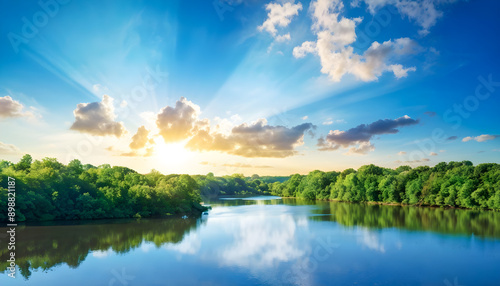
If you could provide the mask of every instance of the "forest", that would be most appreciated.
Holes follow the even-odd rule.
[[[393,169],[379,167],[372,164],[363,166],[357,170],[347,169],[341,172],[324,172],[316,170],[307,175],[293,174],[290,179],[283,183],[276,182],[269,185],[269,190],[274,195],[288,197],[300,197],[308,199],[335,200],[349,202],[374,202],[392,204],[415,205],[466,208],[473,209],[500,209],[500,164],[486,163],[475,166],[469,160],[461,162],[441,162],[433,167],[421,166],[414,168],[403,166]]]
[[[273,178],[265,178],[261,181],[254,178],[246,178],[239,174],[215,178],[213,174],[192,176],[174,174],[164,175],[154,169],[149,174],[140,174],[132,169],[104,164],[96,167],[89,164],[84,165],[78,160],[73,160],[67,166],[52,158],[45,158],[41,160],[34,160],[27,154],[16,164],[4,160],[0,161],[0,205],[5,207],[0,208],[0,221],[6,222],[8,218],[8,177],[15,178],[15,209],[17,222],[29,221],[74,220],[114,218],[133,218],[153,217],[184,213],[201,212],[206,209],[200,204],[202,197],[213,198],[223,195],[231,195],[268,194],[268,185],[266,181],[274,182]]]
[[[0,205],[7,206],[8,200],[7,182],[9,177],[16,179],[16,221],[80,220],[85,219],[124,218],[142,218],[184,213],[202,212],[205,208],[200,204],[204,198],[213,199],[221,196],[242,195],[273,195],[285,197],[298,197],[310,200],[333,200],[351,202],[373,202],[395,204],[469,208],[474,209],[500,209],[500,165],[492,163],[481,164],[475,167],[470,161],[441,163],[433,167],[421,166],[414,168],[403,166],[393,169],[379,167],[372,164],[363,166],[357,170],[349,169],[339,172],[312,171],[307,175],[295,174],[289,177],[261,177],[257,175],[246,177],[241,174],[217,177],[212,173],[205,175],[164,175],[154,169],[149,174],[140,174],[130,168],[106,165],[95,166],[74,160],[66,166],[52,157],[34,161],[30,155],[24,155],[18,163],[0,160]],[[0,210],[0,221],[6,222],[8,218],[7,208],[3,206]]]

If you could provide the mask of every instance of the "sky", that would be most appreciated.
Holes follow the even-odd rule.
[[[16,162],[26,153],[38,160],[51,156],[66,164],[77,158],[84,164],[126,166],[144,174],[155,168],[163,173],[273,175],[306,174],[312,170],[335,171],[371,164],[387,167],[433,165],[442,162],[469,160],[476,164],[488,162],[500,163],[500,74],[499,1],[421,0],[379,0],[249,1],[235,0],[195,1],[89,1],[63,0],[18,1],[1,0],[0,14],[0,159]]]

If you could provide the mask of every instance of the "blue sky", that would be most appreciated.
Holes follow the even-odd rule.
[[[499,1],[400,1],[388,0],[344,1],[334,0],[304,1],[101,1],[42,1],[21,2],[2,1],[0,11],[0,105],[0,157],[15,161],[27,152],[36,158],[55,157],[64,163],[76,157],[85,163],[124,165],[145,173],[154,168],[166,173],[253,173],[279,175],[315,170],[337,170],[373,163],[392,168],[401,165],[433,165],[441,161],[500,162],[500,133],[498,109],[500,105],[500,41],[496,35],[500,29]],[[134,138],[141,125],[146,130]]]

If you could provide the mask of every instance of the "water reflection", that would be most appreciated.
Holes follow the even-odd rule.
[[[213,208],[207,217],[186,219],[174,218],[163,219],[81,222],[74,224],[18,227],[16,254],[20,274],[28,280],[35,270],[46,271],[62,264],[77,269],[89,258],[111,263],[114,254],[123,254],[131,268],[136,267],[133,261],[139,255],[137,251],[145,255],[155,279],[176,279],[181,282],[186,276],[197,283],[213,278],[217,285],[232,285],[233,280],[223,282],[216,279],[230,275],[234,279],[238,279],[240,285],[271,284],[312,285],[329,283],[332,278],[338,283],[351,283],[354,274],[360,283],[374,278],[364,274],[374,271],[383,273],[384,269],[378,269],[374,266],[397,262],[400,252],[407,252],[417,256],[420,239],[433,238],[426,244],[435,249],[441,249],[453,243],[450,234],[462,238],[461,245],[451,247],[451,256],[459,246],[463,250],[477,249],[476,240],[471,240],[468,236],[473,235],[485,241],[484,245],[494,251],[499,247],[500,231],[500,213],[450,209],[442,209],[322,202],[312,203],[297,199],[219,200],[208,202]],[[6,269],[7,248],[0,247],[1,258],[0,267]],[[411,234],[427,232],[445,234],[445,236],[423,236]],[[203,275],[192,274],[192,268],[202,271]],[[152,279],[143,277],[145,285]],[[386,277],[379,278],[383,281],[391,281]],[[401,266],[397,264],[391,267],[396,269]],[[138,267],[148,266],[141,263]]]
[[[304,251],[300,246],[297,240],[296,232],[297,224],[291,215],[283,215],[277,218],[270,218],[263,214],[251,217],[243,217],[235,221],[219,221],[227,227],[230,224],[232,236],[234,243],[224,248],[220,253],[221,263],[228,265],[237,265],[251,268],[264,267],[272,267],[282,262],[286,262],[304,255]]]
[[[490,211],[481,211],[458,209],[431,208],[427,207],[395,206],[347,203],[325,202],[318,202],[318,206],[322,206],[312,211],[320,215],[310,218],[314,220],[333,221],[342,225],[351,227],[358,226],[363,226],[371,229],[394,228],[398,228],[407,230],[430,231],[449,234],[460,235],[473,235],[486,238],[500,238],[500,212]],[[286,199],[283,200],[288,203],[293,203]]]
[[[358,236],[358,240],[357,238],[358,243],[367,248],[373,250],[383,253],[385,253],[385,248],[384,244],[380,242],[380,238],[378,233],[367,229],[365,229],[361,228],[357,230]]]
[[[46,271],[57,265],[65,264],[76,269],[87,257],[90,253],[93,257],[104,258],[112,252],[119,253],[126,253],[141,246],[144,241],[151,242],[158,247],[166,243],[178,243],[182,241],[185,233],[191,229],[195,229],[199,222],[195,219],[171,219],[129,220],[82,222],[72,225],[19,226],[16,230],[16,261],[21,275],[28,280],[34,270]],[[0,268],[7,269],[7,247],[0,247]],[[5,227],[0,230],[5,232]]]

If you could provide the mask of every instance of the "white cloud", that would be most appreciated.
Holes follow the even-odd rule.
[[[15,100],[10,96],[3,96],[5,97],[0,97],[0,118],[17,117],[33,117],[33,113],[29,111],[23,111],[24,107],[20,102]]]
[[[404,151],[401,151],[396,154],[399,156],[405,155],[408,153]]]
[[[360,143],[358,146],[350,147],[349,150],[343,155],[365,155],[375,150],[375,147],[369,142],[362,142],[364,143]]]
[[[19,148],[18,148],[14,145],[1,142],[0,143],[0,155],[10,155],[19,154],[20,152]]]
[[[268,3],[266,6],[266,10],[270,12],[268,12],[268,17],[262,25],[258,27],[258,31],[266,31],[270,33],[273,37],[277,37],[277,27],[287,27],[290,23],[292,18],[296,15],[298,15],[298,11],[302,10],[302,4],[300,3],[295,4],[288,2],[283,4],[273,3]]]
[[[381,8],[387,5],[392,5],[396,7],[401,15],[415,22],[421,27],[420,34],[424,36],[429,33],[429,29],[435,25],[438,19],[443,16],[443,12],[437,9],[439,5],[454,2],[454,0],[364,0],[367,4],[370,12],[374,14]]]
[[[331,125],[335,123],[345,123],[345,120],[341,119],[333,120],[330,118],[326,119],[322,124],[323,125]]]
[[[142,127],[139,127],[137,133],[132,137],[132,141],[129,146],[132,149],[139,149],[145,147],[149,140],[148,138],[149,132],[144,126],[140,126]]]
[[[407,68],[403,68],[403,66],[399,64],[394,64],[396,65],[391,65],[388,67],[394,74],[398,79],[401,78],[405,77],[408,75],[408,71],[416,71],[416,68],[414,67]]]
[[[304,116],[300,119],[305,120],[309,119],[308,118],[308,116]]]
[[[355,8],[360,6],[360,1],[362,0],[351,0],[350,5],[352,8]]]
[[[295,47],[293,50],[293,56],[296,58],[300,58],[304,57],[309,53],[316,53],[317,49],[316,44],[316,42],[308,41],[304,42],[303,42],[301,46]]]
[[[161,135],[166,143],[181,141],[188,138],[193,135],[197,128],[197,125],[204,123],[198,120],[200,110],[199,106],[195,104],[183,97],[181,97],[176,103],[175,107],[167,106],[161,109],[160,113],[157,116],[156,123]]]
[[[276,42],[283,42],[291,40],[290,34],[288,33],[284,35],[279,35],[275,37]]]
[[[344,6],[340,0],[318,0],[311,3],[313,22],[312,30],[317,36],[317,42],[306,41],[300,46],[294,48],[293,55],[297,58],[302,58],[308,53],[318,54],[322,67],[321,72],[328,75],[331,80],[338,81],[346,74],[353,74],[358,80],[369,81],[377,80],[383,72],[390,71],[398,78],[406,77],[409,71],[416,71],[414,67],[405,68],[400,64],[388,64],[388,62],[403,55],[416,52],[416,43],[408,38],[402,38],[386,41],[381,44],[378,42],[373,42],[371,46],[362,54],[355,53],[351,45],[356,41],[356,34],[355,29],[357,24],[361,22],[363,18],[347,18],[340,16]]]
[[[78,104],[76,109],[73,112],[75,117],[75,121],[70,128],[72,130],[99,136],[113,135],[118,137],[127,132],[122,122],[115,122],[116,115],[114,113],[113,98],[105,94],[101,102],[83,103]]]
[[[432,152],[428,155],[433,156],[437,156],[438,154],[434,152]]]
[[[462,139],[462,142],[466,142],[471,141],[473,140],[478,142],[482,142],[495,139],[496,138],[500,136],[498,135],[492,135],[484,134],[479,136],[473,137],[469,136]]]

